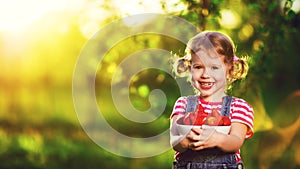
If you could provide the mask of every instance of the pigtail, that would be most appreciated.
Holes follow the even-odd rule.
[[[233,81],[239,79],[245,78],[248,72],[249,66],[248,66],[246,58],[237,58],[235,55],[233,63],[233,69],[231,73],[231,77]]]
[[[189,76],[190,72],[191,61],[187,59],[187,57],[186,56],[182,57],[177,57],[179,56],[175,55],[173,66],[173,72],[174,72],[176,76],[181,77],[185,77]]]

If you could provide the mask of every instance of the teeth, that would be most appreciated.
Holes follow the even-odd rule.
[[[202,82],[201,85],[206,86],[212,86],[213,83],[209,82],[206,83]]]

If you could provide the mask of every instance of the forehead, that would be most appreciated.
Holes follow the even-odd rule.
[[[206,64],[221,64],[223,63],[224,65],[224,56],[222,56],[220,55],[215,52],[200,51],[196,52],[198,53],[192,54],[192,62],[194,62]]]

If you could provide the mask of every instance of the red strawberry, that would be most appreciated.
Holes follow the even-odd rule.
[[[204,109],[201,104],[199,104],[197,106],[197,110],[198,114],[201,113],[199,114],[205,113],[204,110]]]
[[[184,116],[180,117],[179,117],[176,122],[179,124],[184,124]]]
[[[206,120],[207,120],[208,114],[206,113],[201,113],[203,114],[198,113],[197,116],[195,123],[195,125],[199,125],[200,126],[204,124],[205,124]]]
[[[196,116],[194,112],[187,112],[184,118],[184,124],[187,125],[193,125],[196,119]]]
[[[190,125],[191,123],[190,117],[187,115],[186,115],[183,120],[183,124],[186,125]]]
[[[218,126],[223,126],[224,125],[223,116],[222,116],[218,124]]]
[[[211,115],[210,113],[207,119],[206,124],[212,126],[216,126],[220,125],[221,122],[222,124],[222,117],[216,109],[213,109],[211,113]]]
[[[205,111],[204,113],[204,109],[201,104],[198,104],[197,108],[197,112],[196,119],[194,125],[198,125],[200,126],[204,124],[205,124],[205,122],[207,118],[208,115]]]
[[[222,117],[223,125],[224,126],[230,126],[231,124],[231,119],[230,121],[229,117],[225,116]]]
[[[217,126],[218,124],[217,118],[212,116],[209,116],[206,121],[206,124],[212,126]]]

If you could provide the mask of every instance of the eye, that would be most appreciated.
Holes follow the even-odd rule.
[[[214,70],[218,70],[220,68],[217,66],[212,66],[211,69]]]
[[[194,69],[202,69],[204,67],[201,65],[194,65],[194,67],[193,65]]]

